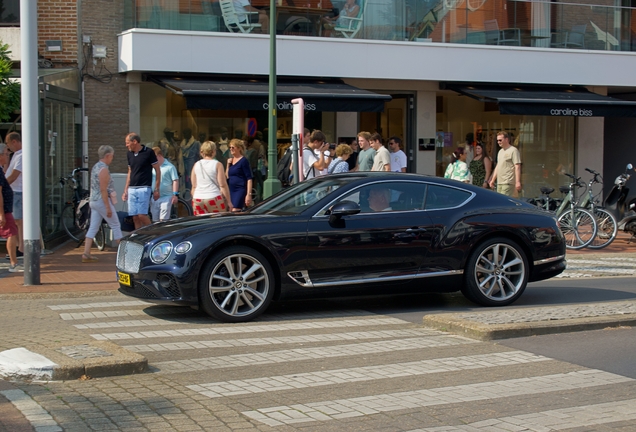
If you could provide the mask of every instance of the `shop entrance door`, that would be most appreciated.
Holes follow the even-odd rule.
[[[43,237],[46,244],[58,237],[65,235],[60,220],[61,211],[65,203],[72,201],[72,190],[70,186],[60,187],[59,178],[68,176],[74,168],[82,166],[81,149],[78,144],[79,126],[76,122],[76,104],[47,98],[42,103],[42,111],[43,133],[40,158],[41,164],[41,224]],[[84,183],[83,188],[87,189],[88,185]]]
[[[414,137],[415,113],[415,104],[414,100],[415,96],[411,94],[392,94],[392,100],[385,103],[385,107],[383,112],[364,112],[360,114],[360,130],[372,133],[377,132],[381,134],[385,145],[391,136],[397,136],[402,140],[403,150],[407,156],[407,172],[415,172],[415,166],[416,145]]]

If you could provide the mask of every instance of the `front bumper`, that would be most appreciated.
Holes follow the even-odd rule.
[[[177,278],[173,275],[169,273],[141,273],[130,275],[130,286],[124,284],[120,282],[119,287],[119,292],[128,296],[144,300],[155,303],[168,304],[191,305],[196,305],[197,301],[184,298],[183,290]]]

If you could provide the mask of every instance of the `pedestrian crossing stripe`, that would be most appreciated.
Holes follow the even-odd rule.
[[[496,431],[555,431],[578,428],[588,428],[592,426],[618,422],[633,422],[636,418],[636,399],[627,400],[558,409],[529,414],[490,419],[457,426],[446,426],[418,429],[408,432],[453,432]]]
[[[442,333],[436,330],[420,328],[413,329],[387,330],[361,332],[331,333],[312,334],[292,336],[283,336],[264,338],[227,339],[221,340],[203,340],[166,343],[133,345],[120,345],[124,348],[137,353],[151,352],[180,351],[194,349],[227,348],[284,344],[299,344],[329,342],[352,341],[356,341],[372,339],[381,339],[422,336],[440,336]]]
[[[302,330],[315,330],[372,326],[401,325],[407,324],[407,322],[399,319],[388,317],[372,317],[374,318],[354,319],[286,322],[266,323],[253,323],[241,325],[226,325],[220,324],[215,326],[141,332],[126,332],[99,334],[90,334],[97,340],[115,340],[174,337],[210,335],[248,334],[279,331],[284,332]],[[166,326],[178,324],[173,321],[160,320],[152,320],[134,321],[111,323],[113,327]],[[107,327],[109,323],[96,323],[97,328]],[[74,326],[81,329],[96,327],[86,325]]]
[[[245,416],[271,426],[275,426],[358,417],[400,410],[409,410],[426,407],[450,404],[510,398],[528,395],[574,390],[633,381],[633,379],[598,370],[583,370],[566,373],[471,384],[351,398],[272,407],[242,412]]]
[[[252,365],[279,364],[290,362],[313,360],[329,358],[352,356],[439,347],[443,347],[478,343],[478,341],[453,335],[442,335],[444,336],[399,339],[355,344],[347,344],[323,347],[317,347],[231,355],[183,360],[157,362],[152,365],[164,373],[178,373],[205,370],[243,367]]]
[[[342,384],[383,379],[418,376],[437,373],[443,373],[494,367],[509,367],[516,364],[524,364],[551,360],[550,358],[521,351],[505,352],[447,358],[439,358],[410,362],[378,365],[304,373],[230,381],[191,385],[186,387],[211,398],[250,394]]]

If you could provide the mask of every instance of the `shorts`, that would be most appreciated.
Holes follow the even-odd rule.
[[[497,192],[508,196],[513,197],[515,192],[515,188],[514,185],[510,184],[499,184],[498,182],[497,187]]]
[[[200,215],[212,213],[216,213],[223,212],[227,211],[227,209],[222,196],[220,195],[214,198],[194,198],[192,201],[192,206],[194,215]]]
[[[128,213],[130,216],[141,215],[148,215],[151,193],[151,187],[130,187],[128,190]]]
[[[0,227],[0,237],[5,238],[5,239],[14,236],[18,236],[18,229],[14,217],[12,213],[5,213],[5,221],[6,221],[4,226]]]
[[[172,195],[168,196],[161,197],[157,200],[151,200],[151,211],[153,223],[162,220],[166,220],[170,219],[171,210],[172,206]]]
[[[13,192],[13,219],[18,220],[22,220],[23,218],[23,196],[22,192]]]

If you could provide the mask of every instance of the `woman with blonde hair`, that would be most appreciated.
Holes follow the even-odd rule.
[[[347,144],[339,144],[335,150],[336,158],[333,159],[329,165],[327,171],[328,174],[344,173],[349,171],[349,165],[347,161],[353,153],[353,149]]]
[[[194,164],[191,174],[192,191],[192,207],[195,215],[199,215],[211,213],[217,213],[227,211],[230,200],[230,196],[225,174],[222,164],[214,158],[216,154],[216,144],[211,141],[206,141],[201,146],[200,153],[202,158]]]
[[[252,204],[252,198],[251,194],[253,182],[252,170],[249,161],[244,156],[246,147],[244,141],[237,139],[232,139],[229,144],[229,148],[231,155],[227,162],[227,175],[231,199],[231,203],[232,211],[241,211],[243,208],[248,207]]]

